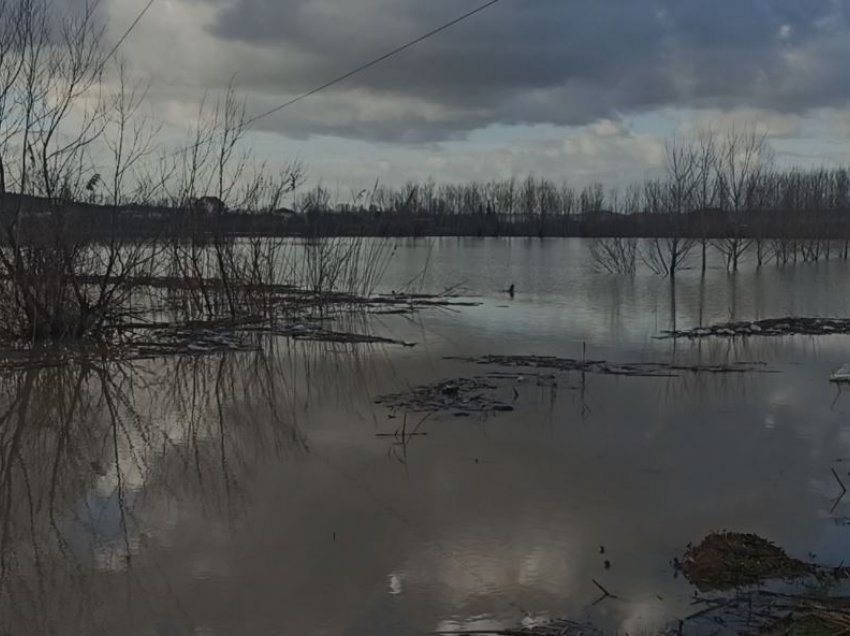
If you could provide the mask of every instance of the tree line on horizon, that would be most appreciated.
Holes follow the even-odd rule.
[[[128,307],[139,299],[141,283],[165,276],[172,290],[183,289],[182,314],[210,319],[268,310],[268,300],[255,293],[279,283],[290,244],[265,237],[307,236],[306,265],[293,280],[320,292],[340,286],[368,288],[380,266],[359,267],[363,260],[384,264],[384,253],[353,242],[332,241],[335,237],[455,235],[478,236],[592,236],[591,254],[601,269],[630,273],[641,261],[660,274],[674,276],[698,250],[704,267],[709,249],[718,251],[734,271],[752,249],[759,265],[772,257],[781,262],[818,259],[837,253],[836,241],[844,241],[840,252],[846,259],[850,242],[850,169],[778,169],[768,139],[752,126],[668,140],[663,175],[616,190],[596,183],[582,188],[535,177],[466,184],[409,183],[395,188],[379,184],[342,198],[321,184],[303,192],[304,171],[297,162],[276,167],[254,160],[246,135],[250,126],[245,103],[231,86],[216,99],[203,100],[180,148],[168,148],[159,138],[161,125],[146,112],[147,86],[131,80],[126,67],[106,44],[96,0],[85,0],[68,13],[47,0],[0,3],[0,335],[29,340],[72,338],[101,333],[130,315]]]
[[[753,249],[759,267],[770,258],[783,263],[799,260],[816,260],[834,253],[836,239],[844,241],[839,253],[846,259],[850,237],[850,167],[778,169],[768,138],[751,125],[724,131],[704,130],[690,139],[672,138],[666,142],[663,175],[621,188],[606,188],[598,182],[577,189],[568,183],[533,177],[461,184],[438,184],[432,180],[393,188],[376,184],[372,189],[352,192],[347,200],[320,184],[295,198],[295,211],[323,225],[326,232],[369,232],[381,235],[401,236],[465,234],[483,236],[582,236],[595,238],[594,256],[604,270],[633,271],[638,258],[659,274],[674,275],[698,248],[704,270],[709,248],[719,250],[729,270],[737,270],[744,254]],[[650,239],[639,255],[636,238]]]

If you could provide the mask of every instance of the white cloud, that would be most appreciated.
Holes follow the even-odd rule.
[[[599,181],[606,185],[621,185],[656,174],[664,162],[664,139],[647,134],[637,134],[627,129],[621,122],[603,122],[578,129],[528,129],[523,136],[501,142],[475,143],[453,142],[411,146],[398,146],[391,144],[354,143],[336,139],[327,139],[305,143],[301,148],[305,161],[314,168],[311,180],[320,180],[327,185],[339,183],[345,186],[363,187],[373,184],[377,177],[384,184],[397,185],[409,180],[424,180],[431,177],[440,182],[486,181],[533,175],[558,181],[566,180],[578,187]]]
[[[697,134],[703,130],[710,129],[719,131],[750,126],[754,126],[757,132],[765,135],[771,139],[789,138],[799,136],[803,131],[806,117],[796,114],[781,113],[765,109],[749,107],[744,107],[726,110],[714,109],[688,110],[673,114],[673,117],[680,120],[677,132],[682,135],[689,136]]]
[[[532,174],[579,183],[619,184],[656,174],[663,162],[663,136],[754,122],[788,159],[822,153],[832,161],[843,155],[833,142],[850,134],[845,103],[850,90],[838,61],[847,47],[848,26],[841,1],[815,0],[802,12],[793,0],[772,3],[679,1],[618,0],[590,5],[539,0],[490,11],[334,88],[314,96],[260,122],[250,140],[259,158],[280,161],[301,157],[314,177],[347,185],[372,183],[377,176],[390,184],[433,177],[443,181],[484,180]],[[163,137],[174,142],[196,118],[198,102],[206,92],[217,93],[233,78],[244,90],[251,114],[265,111],[457,14],[457,3],[420,3],[409,0],[293,0],[274,4],[257,0],[159,0],[120,50],[138,76],[152,80],[150,97],[155,115],[168,123]],[[113,40],[123,32],[141,10],[138,0],[107,0]],[[649,132],[628,128],[625,117],[650,113],[660,122]],[[496,130],[513,130],[509,140]]]

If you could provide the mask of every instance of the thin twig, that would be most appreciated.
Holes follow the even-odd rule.
[[[834,468],[831,468],[831,471],[836,480],[840,486],[842,490],[842,496],[847,493],[847,489],[837,473]]]
[[[593,584],[601,591],[603,595],[592,604],[595,605],[603,601],[608,598],[616,600],[618,599],[618,596],[612,594],[603,586],[596,580],[592,579]]]

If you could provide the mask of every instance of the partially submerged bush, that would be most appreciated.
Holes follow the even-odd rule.
[[[689,581],[703,591],[726,590],[759,583],[767,580],[800,578],[815,572],[817,568],[810,564],[791,558],[778,546],[754,534],[723,532],[710,534],[698,545],[689,547],[681,565],[682,572]]]
[[[255,242],[243,249],[228,229],[227,209],[247,219],[256,210],[268,214],[282,208],[282,201],[301,181],[299,165],[284,166],[271,175],[263,164],[253,164],[239,146],[248,125],[244,106],[231,86],[210,109],[202,105],[187,146],[175,152],[157,152],[157,125],[141,113],[147,90],[129,83],[120,61],[112,72],[114,48],[105,47],[98,0],[83,0],[70,9],[46,0],[0,3],[0,304],[0,337],[18,341],[59,340],[101,336],[129,312],[132,295],[156,277],[172,276],[168,284],[186,292],[173,303],[177,319],[233,317],[270,310],[271,286],[278,281],[276,244]],[[174,239],[171,272],[162,266],[163,242],[132,240],[134,227],[148,219],[176,218],[177,224],[163,231]],[[144,308],[161,310],[160,297]],[[147,162],[156,151],[159,161]]]
[[[129,291],[129,285],[125,275],[104,275],[101,271],[101,260],[97,257],[98,247],[78,243],[69,248],[57,242],[51,245],[29,246],[6,250],[2,260],[0,284],[0,338],[9,341],[33,341],[79,339],[105,327],[120,315]]]

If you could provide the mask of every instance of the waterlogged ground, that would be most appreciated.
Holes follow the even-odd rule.
[[[791,556],[832,566],[847,560],[850,508],[832,471],[850,483],[850,396],[828,382],[830,371],[850,360],[850,336],[714,339],[702,341],[655,340],[662,330],[790,315],[850,317],[850,265],[836,262],[742,271],[735,278],[718,269],[684,272],[675,285],[646,274],[627,279],[593,273],[584,242],[571,240],[481,240],[402,241],[384,280],[388,292],[415,280],[434,293],[460,283],[480,307],[432,308],[414,316],[379,315],[353,325],[418,346],[354,345],[269,340],[262,350],[116,364],[96,361],[4,374],[0,387],[0,634],[276,634],[419,635],[436,631],[512,627],[551,617],[588,621],[611,633],[654,633],[692,613],[694,588],[675,574],[671,561],[714,529],[753,532],[781,544]],[[680,366],[759,363],[759,372],[638,377],[480,365],[458,359],[487,355],[543,355],[624,363],[661,362]],[[497,399],[514,410],[459,418],[455,407],[429,414],[374,402],[419,386],[493,374]],[[602,599],[597,583],[617,597]],[[515,299],[499,291],[516,284]]]

